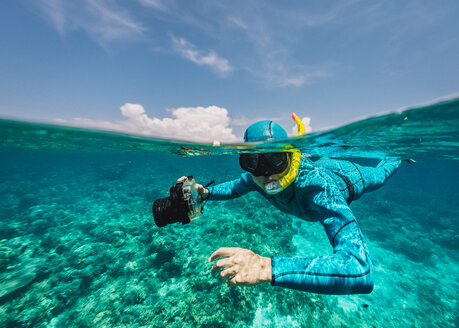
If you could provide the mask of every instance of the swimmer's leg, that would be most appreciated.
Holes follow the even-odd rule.
[[[362,194],[366,192],[370,192],[378,189],[383,186],[388,179],[394,174],[400,165],[401,161],[397,159],[390,159],[383,160],[375,167],[368,167],[354,164],[360,173],[362,178],[361,183],[357,183],[358,194]]]

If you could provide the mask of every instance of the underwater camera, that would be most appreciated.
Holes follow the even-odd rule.
[[[196,183],[192,175],[190,175],[185,179],[180,181],[170,188],[169,192],[170,196],[165,198],[158,199],[154,201],[152,208],[154,220],[157,226],[162,227],[177,222],[182,222],[182,224],[186,224],[199,217],[203,210],[202,198],[195,187]]]

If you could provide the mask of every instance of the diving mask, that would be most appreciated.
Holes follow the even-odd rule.
[[[242,169],[251,173],[255,176],[269,176],[281,173],[287,168],[289,163],[288,158],[289,153],[285,152],[274,152],[272,153],[251,153],[241,154],[239,158],[239,162]]]

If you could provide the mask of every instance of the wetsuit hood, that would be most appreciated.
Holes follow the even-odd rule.
[[[245,132],[244,137],[244,142],[254,142],[288,138],[287,132],[278,124],[272,121],[268,120],[263,120],[265,121],[260,121],[253,124],[248,127]]]

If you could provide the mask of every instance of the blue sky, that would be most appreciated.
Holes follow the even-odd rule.
[[[246,126],[260,119],[273,119],[290,131],[292,124],[290,115],[293,110],[301,117],[309,117],[313,131],[337,126],[356,119],[430,101],[459,92],[459,1],[278,1],[72,0],[6,0],[0,2],[0,116],[5,117],[109,129],[163,137],[204,141],[220,138],[223,142],[240,140]]]

